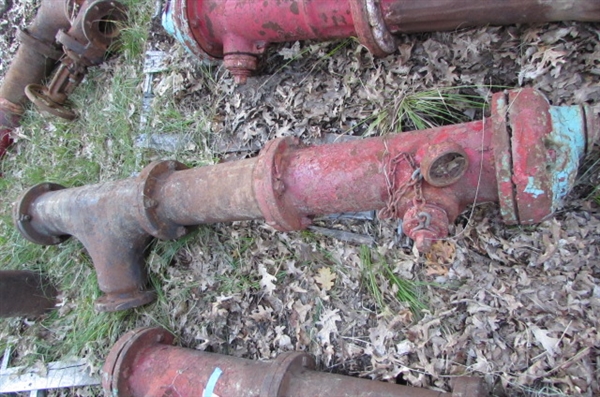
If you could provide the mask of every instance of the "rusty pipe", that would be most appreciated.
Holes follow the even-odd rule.
[[[38,316],[55,307],[56,299],[58,293],[55,287],[44,277],[37,273],[31,271],[17,270],[2,270],[0,273],[0,318],[10,317],[31,316]]]
[[[25,86],[34,83],[40,83],[50,75],[62,53],[55,43],[55,36],[60,29],[68,29],[70,23],[62,3],[58,6],[57,0],[42,0],[35,18],[29,27],[20,31],[19,35],[20,45],[16,55],[11,64],[0,86],[0,158],[4,155],[6,149],[12,141],[10,135],[11,131],[18,126],[23,112],[23,107],[26,103]]]
[[[396,49],[395,34],[455,29],[462,27],[571,20],[576,21],[600,21],[600,3],[595,0],[557,0],[551,1],[529,0],[484,0],[475,2],[468,0],[429,0],[425,1],[403,0],[286,0],[249,2],[245,0],[168,0],[163,17],[163,26],[190,51],[201,58],[223,58],[224,63],[238,82],[243,83],[257,67],[257,58],[263,55],[270,43],[312,39],[321,40],[331,40],[354,36],[377,57],[393,53]]]
[[[65,54],[61,59],[60,65],[48,86],[43,86],[37,83],[30,84],[25,87],[25,92],[28,98],[39,108],[59,117],[71,120],[76,119],[76,113],[66,105],[67,98],[81,82],[87,73],[89,67],[98,65],[103,62],[110,47],[119,36],[122,23],[126,20],[126,9],[124,5],[114,0],[85,0],[79,7],[77,13],[68,32],[61,28],[56,35],[56,39],[63,47]]]
[[[315,371],[315,360],[306,353],[288,352],[271,361],[254,361],[172,346],[174,336],[162,328],[141,328],[129,332],[120,338],[110,351],[102,370],[102,383],[106,396],[134,397],[138,396],[153,397],[176,395],[181,397],[194,396],[249,397],[324,397],[333,395],[343,397],[448,397],[454,396],[471,397],[488,396],[482,379],[465,377],[457,378],[453,385],[454,393],[447,393]]]
[[[404,232],[414,240],[419,250],[426,251],[434,240],[447,237],[449,225],[467,205],[482,202],[499,202],[503,218],[508,224],[530,224],[542,221],[558,208],[574,182],[580,158],[590,151],[600,132],[600,116],[598,111],[585,106],[552,107],[536,90],[524,89],[493,95],[491,118],[457,125],[349,142],[303,148],[295,138],[276,139],[269,142],[256,158],[191,169],[175,161],[153,162],[137,178],[69,189],[50,183],[38,185],[25,192],[14,207],[13,218],[23,236],[37,244],[58,244],[71,234],[83,243],[94,261],[101,290],[105,293],[96,303],[97,310],[120,310],[152,301],[153,293],[145,289],[143,253],[151,236],[162,239],[174,239],[184,236],[193,225],[264,218],[268,224],[281,231],[301,230],[308,226],[315,215],[380,209],[380,217],[402,218]]]

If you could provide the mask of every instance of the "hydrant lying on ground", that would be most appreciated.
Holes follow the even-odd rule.
[[[381,217],[403,218],[403,230],[422,252],[428,250],[432,242],[447,236],[449,224],[469,205],[482,202],[499,202],[503,219],[510,224],[530,224],[542,221],[555,210],[572,187],[580,159],[590,151],[600,132],[600,113],[587,106],[550,106],[544,96],[531,88],[495,94],[492,99],[492,116],[484,120],[426,130],[314,147],[304,147],[294,138],[280,138],[269,142],[256,158],[191,169],[176,161],[159,161],[148,165],[137,178],[68,189],[54,183],[42,183],[24,193],[14,207],[14,222],[24,237],[37,244],[58,244],[72,234],[82,242],[93,260],[101,290],[106,294],[96,301],[97,311],[115,311],[142,305],[154,300],[154,292],[146,290],[144,255],[150,238],[175,239],[184,236],[192,225],[262,218],[279,231],[301,230],[310,225],[312,217],[324,214],[379,209]]]
[[[404,0],[281,0],[250,1],[244,0],[168,0],[163,18],[163,26],[192,53],[201,58],[223,58],[224,64],[238,82],[243,83],[257,68],[258,58],[265,53],[270,43],[285,42],[313,39],[318,40],[331,40],[349,37],[355,37],[376,56],[384,56],[396,51],[395,34],[438,31],[477,26],[558,21],[600,21],[600,3],[596,0],[554,0],[550,1],[530,0],[430,0],[426,1]]]
[[[40,108],[63,118],[72,119],[76,115],[64,105],[68,97],[79,84],[90,66],[97,65],[103,62],[108,49],[120,32],[120,24],[126,19],[125,8],[121,3],[111,0],[43,0],[34,21],[28,29],[24,29],[19,33],[20,46],[0,87],[0,158],[4,155],[6,149],[11,143],[10,132],[19,125],[26,101],[26,96]],[[60,59],[60,67],[48,87],[40,85],[52,72]],[[75,18],[70,21],[70,13],[74,13]]]
[[[102,383],[106,396],[118,397],[160,397],[165,396],[194,397],[202,396],[239,397],[323,397],[327,396],[346,397],[480,397],[488,395],[482,379],[469,377],[455,378],[452,394],[315,371],[315,360],[307,353],[291,352],[282,354],[273,361],[253,361],[190,349],[171,346],[174,336],[161,328],[142,328],[128,332],[113,346],[102,369]]]

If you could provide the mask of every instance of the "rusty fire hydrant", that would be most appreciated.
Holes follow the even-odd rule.
[[[494,94],[491,118],[468,123],[356,141],[304,148],[295,138],[280,138],[269,142],[256,158],[191,169],[176,161],[158,161],[147,166],[137,178],[69,189],[50,183],[40,184],[25,192],[14,207],[14,221],[24,237],[37,244],[58,244],[72,234],[83,243],[93,260],[101,290],[106,293],[95,304],[99,311],[114,311],[141,305],[154,300],[154,293],[145,289],[144,252],[150,238],[175,239],[184,236],[192,225],[262,218],[279,231],[301,230],[310,225],[312,217],[324,214],[379,209],[381,217],[402,218],[404,231],[422,252],[428,250],[432,242],[447,236],[449,224],[469,205],[482,202],[499,202],[503,218],[507,224],[532,224],[544,220],[558,208],[574,182],[580,159],[590,151],[600,132],[599,110],[584,106],[550,106],[542,94],[531,88]]]
[[[174,336],[162,328],[142,328],[128,332],[113,346],[102,369],[102,384],[107,397],[160,397],[164,396],[195,397],[203,396],[216,397],[323,397],[327,396],[348,397],[480,397],[488,395],[482,378],[460,377],[453,382],[453,393],[447,393],[315,371],[315,361],[309,354],[297,352],[283,353],[273,361],[254,361],[172,346]]]

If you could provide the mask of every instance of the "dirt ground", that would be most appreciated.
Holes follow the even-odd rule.
[[[287,350],[307,351],[316,357],[320,370],[448,391],[451,379],[465,374],[484,378],[494,395],[600,395],[600,283],[600,211],[592,193],[599,173],[592,160],[585,163],[577,185],[560,212],[536,227],[511,227],[504,225],[495,203],[470,207],[451,227],[450,239],[437,244],[432,254],[422,256],[413,250],[411,242],[397,234],[397,222],[388,220],[327,218],[316,221],[318,226],[355,233],[374,240],[371,248],[312,232],[279,233],[259,221],[204,226],[175,253],[169,269],[159,269],[150,255],[149,271],[161,275],[161,287],[166,299],[158,309],[170,313],[170,329],[180,337],[180,345],[254,359],[270,359]],[[182,115],[206,114],[207,103],[213,117],[206,122],[205,144],[221,162],[253,156],[271,138],[293,135],[308,143],[321,141],[326,134],[365,136],[391,133],[389,122],[374,123],[384,109],[391,113],[402,96],[450,85],[488,100],[490,93],[509,87],[533,86],[545,94],[553,105],[600,104],[600,25],[568,22],[529,26],[490,27],[400,37],[398,53],[376,60],[354,40],[332,43],[290,43],[274,46],[264,60],[260,74],[239,87],[218,64],[208,69],[168,38],[156,22],[149,34],[147,49],[165,51],[169,68],[155,75],[155,106],[170,97]],[[0,22],[2,61],[0,71],[3,75],[16,48],[14,26],[23,26],[34,6],[17,7],[14,0]],[[417,310],[396,298],[398,290],[386,275],[386,267],[396,276],[413,281],[414,293],[425,307]],[[465,119],[482,118],[481,111],[466,109]],[[107,74],[120,66],[118,58],[105,67]],[[368,280],[375,280],[382,297],[375,296]],[[138,325],[152,324],[150,316],[139,316]],[[182,158],[194,162],[193,146]],[[160,120],[149,121],[160,127]]]

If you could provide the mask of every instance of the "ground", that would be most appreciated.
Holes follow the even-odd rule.
[[[314,354],[320,370],[447,391],[452,378],[464,375],[483,377],[495,395],[600,395],[599,373],[600,267],[599,263],[600,219],[595,188],[598,182],[597,153],[583,164],[577,186],[557,214],[538,226],[505,226],[495,203],[472,206],[451,226],[450,238],[435,245],[432,255],[416,254],[410,241],[397,234],[397,221],[332,217],[317,220],[317,226],[359,234],[364,245],[323,235],[319,230],[283,234],[258,221],[203,226],[180,241],[154,243],[147,262],[152,284],[160,292],[157,303],[125,313],[94,315],[90,308],[98,293],[92,264],[76,240],[45,249],[25,242],[15,231],[10,220],[10,205],[22,190],[44,180],[74,186],[130,177],[154,159],[175,158],[192,167],[254,156],[270,138],[293,135],[308,143],[319,143],[332,134],[357,137],[395,133],[416,125],[399,116],[405,102],[421,92],[446,98],[446,93],[461,94],[452,115],[458,122],[486,117],[480,106],[494,92],[511,87],[533,86],[545,94],[553,105],[600,103],[600,25],[568,22],[529,26],[487,27],[400,37],[398,53],[376,60],[354,39],[330,43],[305,42],[273,45],[258,75],[239,87],[219,63],[201,63],[168,37],[152,17],[154,2],[129,1],[133,27],[125,30],[123,48],[104,65],[93,70],[72,98],[80,119],[72,124],[29,110],[8,156],[3,161],[0,267],[42,269],[63,290],[59,309],[39,319],[4,319],[0,324],[1,347],[14,346],[13,366],[24,363],[39,365],[71,355],[88,358],[91,371],[97,372],[110,347],[122,333],[137,326],[160,325],[175,333],[181,346],[254,359],[269,359],[291,349]],[[37,1],[5,1],[1,1],[0,73],[4,74],[16,49],[15,31],[33,17]],[[154,97],[147,124],[140,124],[144,54],[148,49],[167,52],[167,68],[153,75]],[[147,136],[166,137],[177,146],[139,144]],[[57,392],[72,395],[95,395],[96,388]]]

